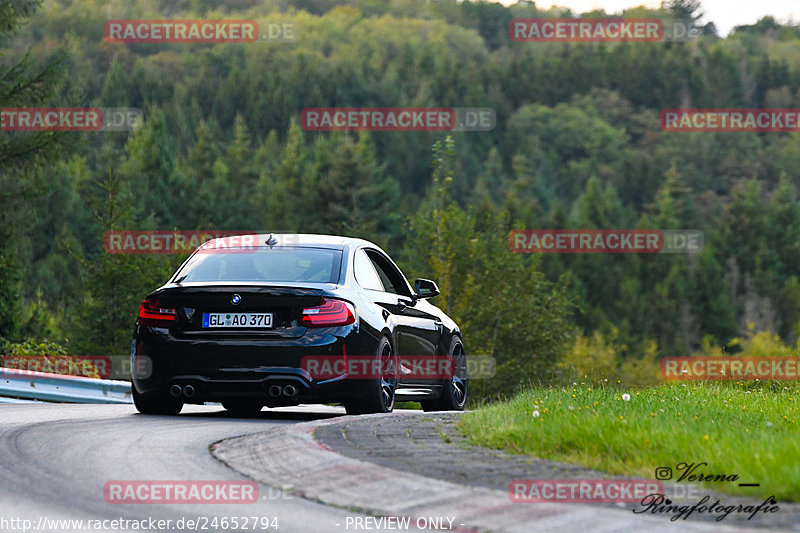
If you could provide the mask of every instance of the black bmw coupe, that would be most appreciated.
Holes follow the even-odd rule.
[[[435,282],[418,278],[413,289],[401,271],[384,251],[368,241],[334,236],[287,234],[260,234],[210,240],[195,250],[165,285],[148,295],[140,306],[132,343],[132,393],[137,411],[148,414],[178,414],[185,403],[221,402],[225,409],[244,416],[268,407],[315,403],[342,403],[350,414],[391,412],[396,401],[419,401],[425,410],[463,410],[467,399],[467,362],[460,330],[453,320],[426,300],[440,294]]]

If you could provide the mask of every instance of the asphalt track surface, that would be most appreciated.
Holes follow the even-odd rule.
[[[138,414],[132,405],[41,404],[1,404],[0,412],[0,532],[23,531],[24,520],[30,520],[30,531],[136,531],[132,529],[89,529],[87,520],[142,519],[172,519],[173,528],[140,531],[181,531],[173,527],[178,519],[208,518],[205,531],[234,531],[230,528],[210,527],[213,517],[266,517],[278,519],[279,532],[347,531],[345,519],[364,516],[289,496],[274,488],[259,486],[259,501],[251,504],[109,504],[104,497],[104,485],[111,480],[249,480],[215,460],[208,450],[212,443],[229,437],[267,431],[274,427],[342,415],[344,409],[320,406],[264,411],[252,418],[234,418],[218,406],[186,406],[179,417],[147,416]],[[65,519],[85,520],[82,528],[52,522]],[[276,531],[271,528],[254,531]]]
[[[466,515],[478,508],[487,520],[468,520],[451,531],[597,531],[732,531],[722,524],[687,525],[635,521],[631,514],[596,508],[582,509],[561,504],[540,504],[515,508],[517,519],[511,516],[506,496],[492,499],[486,489],[464,489],[463,495],[436,507],[436,501],[458,493],[442,481],[409,472],[403,466],[387,469],[375,457],[355,459],[345,449],[337,452],[310,437],[317,427],[322,434],[333,421],[338,428],[367,426],[361,437],[368,444],[377,428],[396,426],[411,415],[409,411],[371,421],[351,418],[335,421],[345,413],[342,408],[315,406],[265,410],[250,418],[235,418],[218,406],[186,406],[179,417],[139,415],[132,405],[84,405],[39,403],[35,404],[0,404],[0,533],[26,531],[176,532],[181,531],[280,531],[284,532],[419,531],[418,527],[379,527],[375,515],[405,515],[397,509],[428,508],[432,516]],[[258,480],[259,500],[249,504],[107,503],[104,493],[106,483],[118,481],[246,481]],[[403,455],[402,450],[379,446],[379,454]],[[115,520],[140,521],[140,528],[111,523]],[[231,518],[248,519],[247,527],[233,528]],[[216,458],[226,448],[229,467]],[[172,521],[167,527],[154,524],[159,520]],[[83,520],[80,526],[63,520]],[[187,520],[195,521],[195,527],[187,527]],[[260,521],[255,529],[253,516]],[[408,445],[396,439],[401,448]]]

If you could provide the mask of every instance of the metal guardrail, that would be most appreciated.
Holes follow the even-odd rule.
[[[80,377],[8,368],[0,368],[0,396],[16,398],[73,403],[97,403],[128,404],[132,403],[131,394],[131,386],[130,382]],[[1,403],[17,403],[9,398],[0,398]]]
[[[0,396],[0,404],[7,403],[22,404],[26,404],[41,403],[36,400],[30,400],[4,397]]]

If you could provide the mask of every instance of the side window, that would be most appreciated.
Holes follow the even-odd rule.
[[[395,287],[387,274],[383,269],[379,263],[375,260],[372,254],[370,254],[370,258],[375,269],[377,273],[381,280],[386,292],[398,294],[398,291]]]
[[[386,292],[407,296],[411,296],[408,290],[405,280],[400,272],[381,254],[375,251],[368,251],[367,254],[371,261],[381,280]]]
[[[369,258],[366,254],[363,249],[357,251],[354,260],[354,273],[356,280],[362,288],[381,291],[384,291],[384,287]]]

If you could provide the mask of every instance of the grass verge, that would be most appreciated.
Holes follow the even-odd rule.
[[[472,444],[558,461],[573,463],[614,474],[654,479],[656,467],[672,467],[673,481],[686,471],[678,468],[679,463],[706,463],[692,473],[737,475],[737,481],[698,483],[711,489],[726,493],[763,498],[773,495],[782,501],[800,501],[800,450],[798,388],[773,382],[731,383],[691,382],[627,391],[614,387],[578,384],[568,387],[534,388],[506,402],[497,403],[463,414],[458,426]],[[760,487],[739,487],[738,483],[760,483]]]

